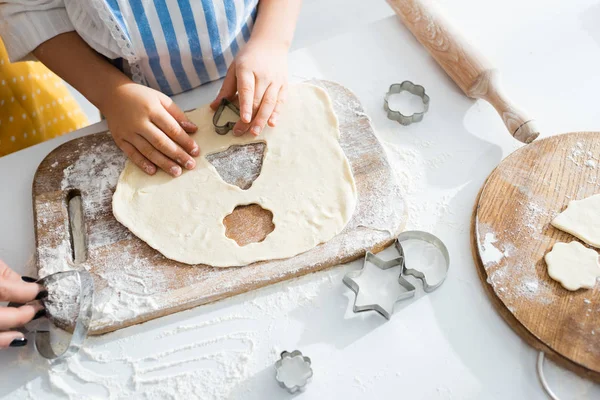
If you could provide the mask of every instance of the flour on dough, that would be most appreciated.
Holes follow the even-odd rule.
[[[191,137],[198,143],[202,155],[196,158],[197,166],[193,171],[185,171],[179,178],[173,178],[161,171],[152,176],[147,175],[129,161],[120,176],[113,198],[113,212],[116,218],[136,235],[168,258],[188,264],[205,264],[217,267],[240,266],[263,260],[288,258],[311,249],[329,240],[342,231],[352,216],[357,202],[357,192],[351,169],[339,142],[340,132],[329,96],[324,90],[313,85],[299,84],[290,87],[287,99],[275,128],[267,127],[258,138],[247,135],[242,137],[215,134],[212,123],[213,111],[207,106],[191,111],[187,116],[200,128]],[[233,145],[240,145],[258,142],[267,143],[261,173],[248,190],[226,183],[204,155],[223,151]],[[240,246],[233,240],[226,237],[223,219],[237,206],[255,203],[273,213],[274,230],[261,242]]]
[[[556,217],[551,223],[555,227],[573,235],[588,244],[595,247],[600,248],[600,193],[581,200],[576,200],[570,201],[566,209]]]
[[[598,277],[600,277],[600,264],[598,260],[598,253],[594,250],[588,248],[578,242],[574,241],[569,243],[565,243],[559,242],[555,244],[550,252],[546,254],[545,259],[550,277],[560,283],[566,289],[573,291],[583,288],[589,289],[594,287]]]

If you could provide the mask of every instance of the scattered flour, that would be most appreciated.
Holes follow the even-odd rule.
[[[498,241],[494,233],[487,232],[485,235],[484,241],[480,249],[479,253],[481,257],[483,263],[486,268],[492,265],[497,264],[504,258],[505,254],[497,248],[494,244]]]
[[[597,166],[597,162],[595,160],[589,159],[585,161],[585,166],[591,168],[596,168]]]
[[[468,231],[468,222],[452,214],[450,210],[450,203],[463,186],[447,190],[444,194],[435,195],[429,190],[426,196],[424,195],[427,187],[427,174],[444,167],[453,158],[450,153],[444,152],[428,157],[424,156],[425,151],[430,149],[434,142],[418,139],[414,139],[412,145],[400,146],[387,142],[383,142],[387,155],[400,187],[402,195],[407,204],[408,213],[407,230],[416,229],[430,231],[435,231],[438,225],[442,224],[449,228],[462,233]]]
[[[59,364],[49,364],[46,377],[22,387],[16,395],[33,399],[43,397],[49,386],[53,393],[70,399],[93,398],[122,399],[130,398],[215,400],[237,398],[242,399],[252,388],[251,377],[260,371],[271,368],[286,344],[286,336],[273,329],[277,322],[297,312],[306,312],[318,305],[320,296],[328,296],[339,284],[347,269],[340,268],[322,272],[274,285],[227,300],[242,306],[241,312],[229,315],[227,304],[217,303],[164,318],[157,329],[128,328],[117,333],[88,338],[85,348],[77,355]],[[80,393],[83,386],[95,394],[84,398]],[[40,359],[22,359],[23,363],[41,363]]]
[[[579,167],[584,166],[593,169],[597,168],[598,164],[598,158],[594,157],[592,151],[584,151],[584,144],[578,141],[575,146],[572,148],[570,153],[567,157],[567,159]]]

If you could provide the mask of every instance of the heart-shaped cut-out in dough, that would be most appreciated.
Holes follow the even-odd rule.
[[[206,155],[206,159],[213,165],[222,179],[229,184],[235,185],[244,190],[249,189],[260,174],[262,167],[266,145],[265,143],[260,142],[241,145],[232,145],[227,150],[212,154]]]

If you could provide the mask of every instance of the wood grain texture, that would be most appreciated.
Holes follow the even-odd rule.
[[[125,157],[112,141],[108,133],[95,134],[71,141],[53,150],[40,165],[34,178],[33,197],[38,269],[42,272],[79,268],[84,268],[92,273],[96,287],[95,312],[90,334],[101,334],[242,293],[268,285],[348,262],[363,256],[366,250],[377,252],[388,246],[402,230],[406,221],[406,207],[393,172],[358,99],[347,89],[333,82],[313,81],[328,91],[340,125],[340,143],[350,163],[357,186],[358,202],[352,219],[339,235],[309,251],[288,259],[256,263],[240,268],[214,268],[204,265],[190,266],[167,259],[132,234],[113,217],[111,202],[118,175],[124,165]],[[72,261],[66,201],[74,189],[81,193],[88,258],[83,263]],[[51,315],[57,325],[69,329],[73,322],[67,315]],[[269,224],[259,225],[263,235]]]
[[[275,228],[273,221],[273,216],[272,212],[263,208],[257,204],[250,204],[236,207],[233,212],[224,218],[223,223],[226,229],[225,233],[228,238],[235,240],[239,246],[244,246],[248,244],[262,242]]]
[[[532,346],[546,353],[555,361],[579,374],[600,382],[600,282],[591,290],[568,291],[549,277],[544,257],[557,241],[568,242],[578,239],[551,226],[550,221],[564,209],[570,200],[581,199],[600,193],[600,170],[597,165],[600,158],[600,133],[583,132],[555,136],[535,142],[518,150],[505,159],[490,175],[481,191],[473,213],[471,242],[474,257],[480,278],[494,306],[511,327]]]
[[[221,177],[225,182],[239,187],[245,190],[249,189],[254,181],[260,174],[262,166],[266,144],[264,143],[252,143],[244,145],[234,145],[223,151],[207,155],[206,158],[215,168]]]
[[[486,100],[494,107],[502,119],[510,134],[518,140],[525,143],[531,143],[539,134],[534,122],[508,98],[502,89],[498,72],[484,56],[468,42],[465,38],[429,0],[387,0],[401,20],[444,70],[468,97]]]

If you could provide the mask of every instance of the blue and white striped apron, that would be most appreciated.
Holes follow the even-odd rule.
[[[169,95],[176,94],[223,77],[238,51],[248,41],[256,16],[258,0],[105,0],[110,12],[131,44],[137,56],[137,66],[147,85]]]

